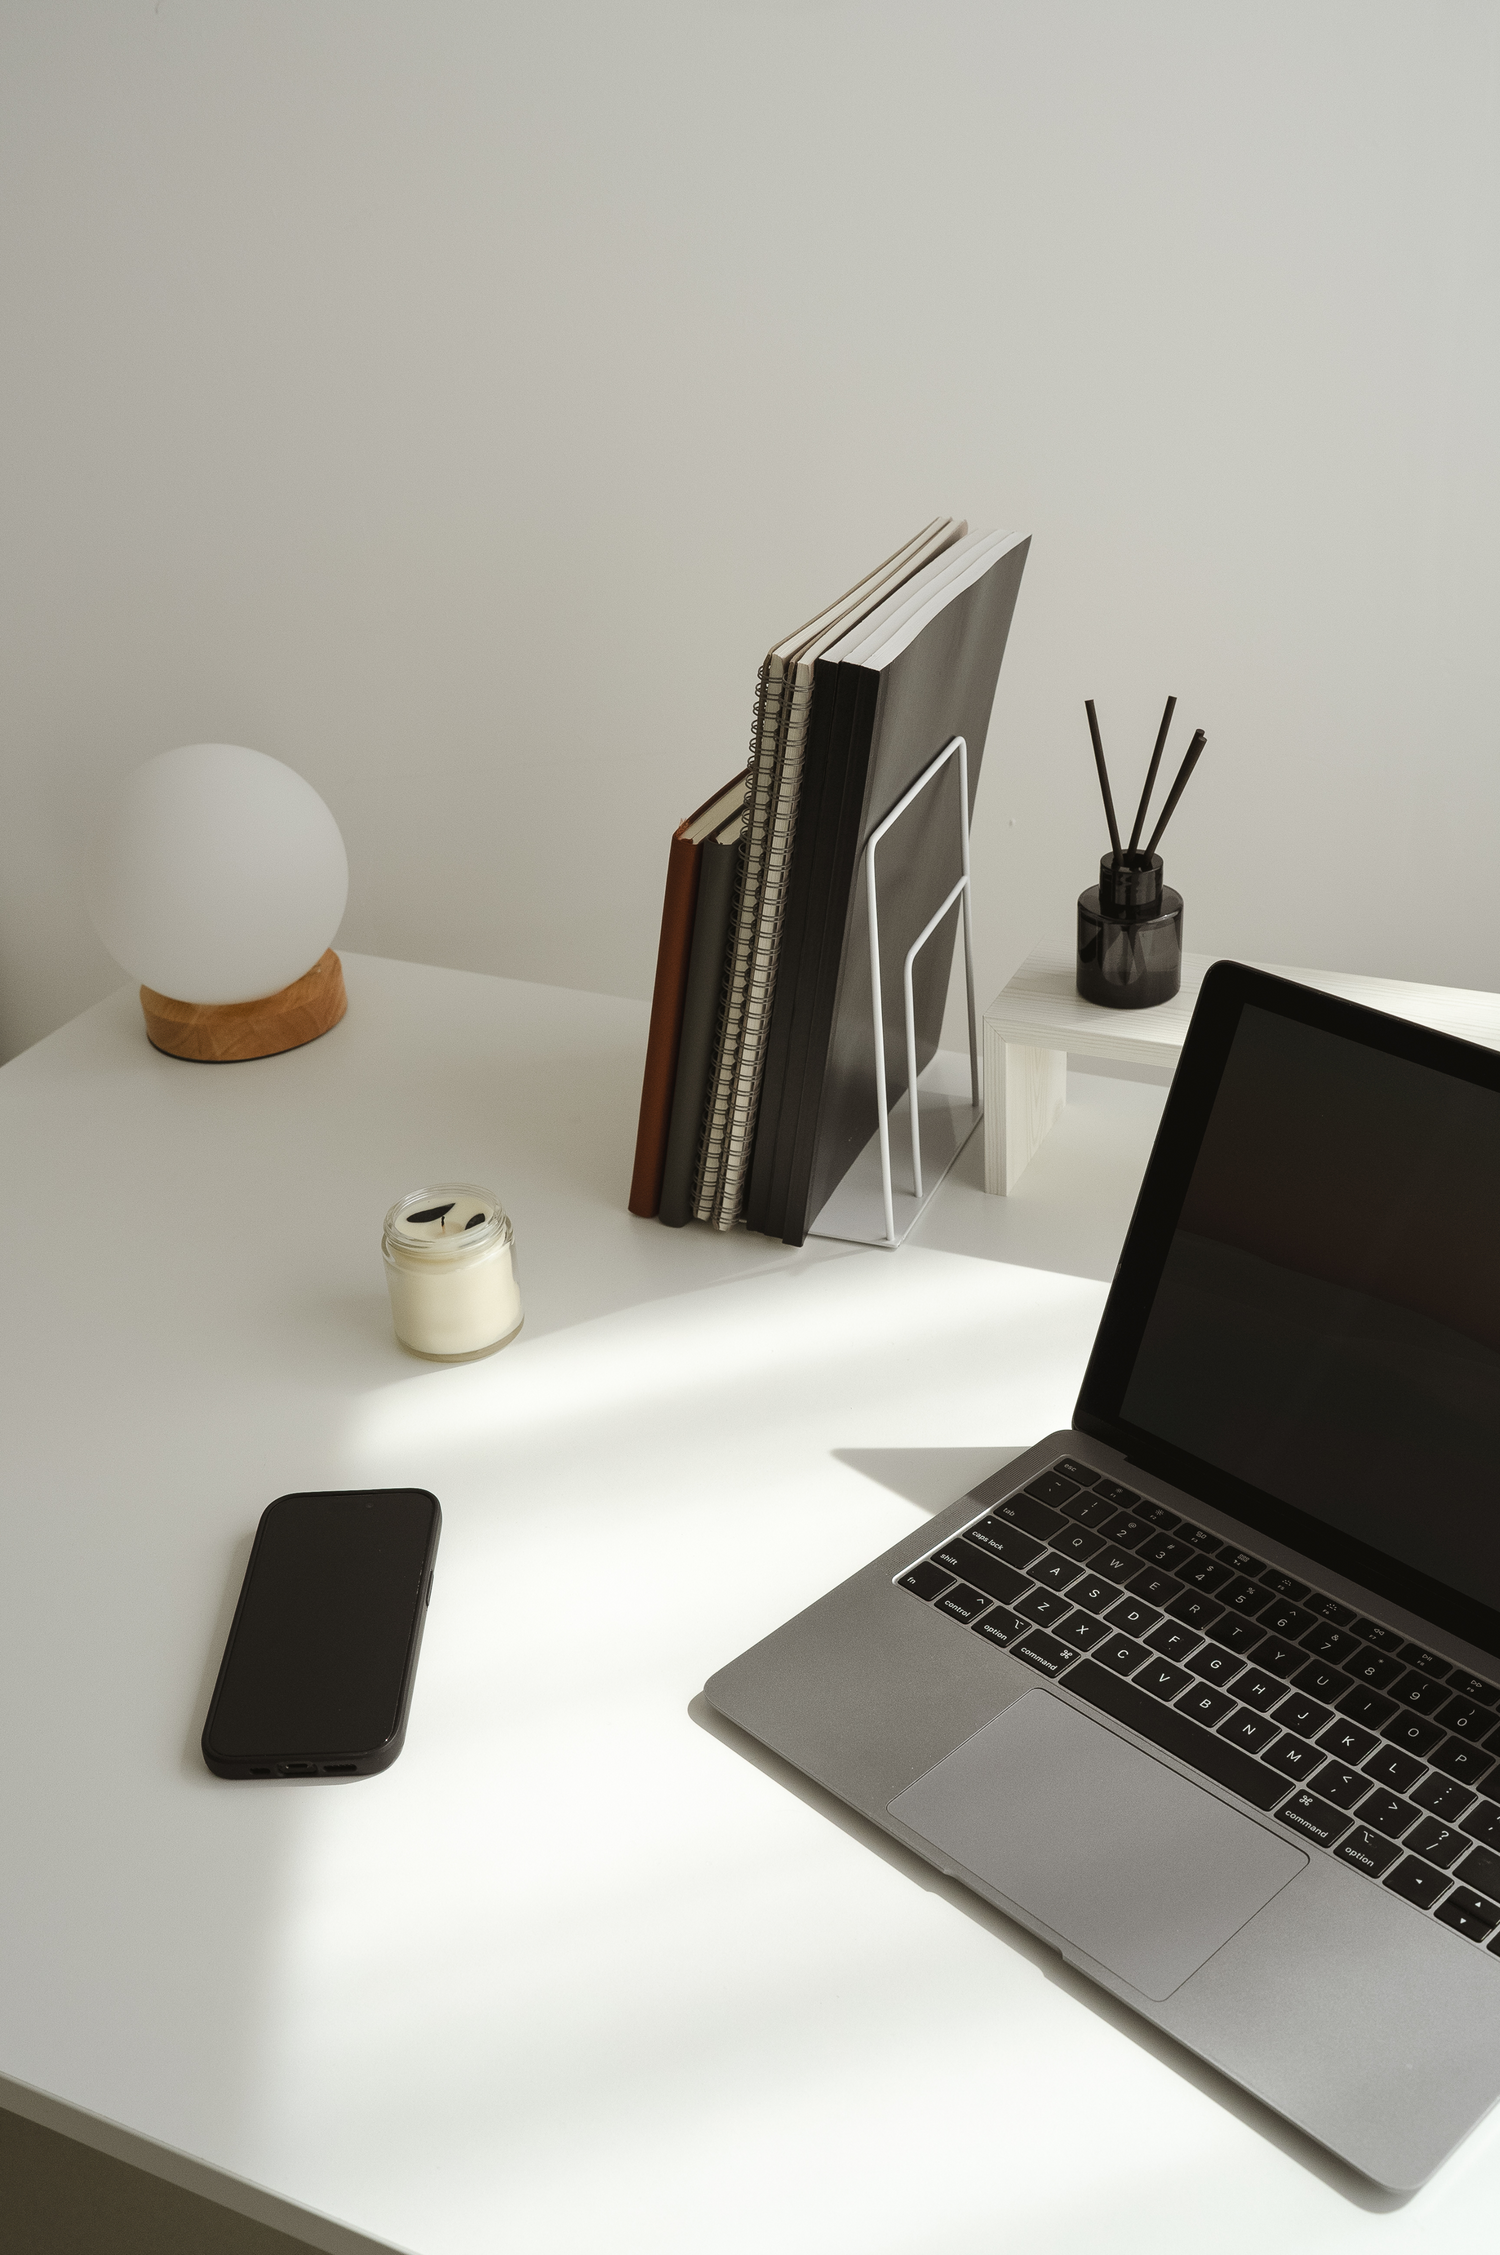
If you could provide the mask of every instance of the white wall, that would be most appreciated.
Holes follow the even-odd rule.
[[[666,835],[743,758],[754,669],[764,648],[939,509],[1035,534],[980,791],[976,844],[982,988],[996,987],[1035,935],[1063,936],[1103,841],[1081,702],[1094,693],[1127,799],[1168,688],[1211,745],[1171,836],[1167,870],[1187,898],[1189,946],[1449,982],[1500,986],[1495,649],[1500,375],[1500,16],[1489,0],[958,4],[530,6],[472,0],[9,0],[0,13],[1,442],[0,1047],[13,1052],[118,982],[79,905],[77,852],[100,788],[159,748],[205,736],[248,742],[300,768],[334,807],[351,853],[347,946],[628,993],[649,992]]]

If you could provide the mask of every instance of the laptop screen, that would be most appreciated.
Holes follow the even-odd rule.
[[[1111,1405],[1120,1443],[1181,1484],[1493,1649],[1480,1613],[1500,1616],[1500,1089],[1461,1075],[1473,1050],[1236,968],[1243,996],[1204,1043],[1172,1136],[1164,1128],[1142,1198],[1100,1341],[1113,1325]],[[1256,991],[1306,997],[1316,1016],[1343,1018],[1350,1033],[1251,1000]],[[1370,1552],[1421,1578],[1370,1572]],[[1080,1408],[1098,1391],[1099,1351]],[[1457,1601],[1434,1607],[1429,1581]],[[1484,1055],[1480,1069],[1494,1081],[1498,1062]]]

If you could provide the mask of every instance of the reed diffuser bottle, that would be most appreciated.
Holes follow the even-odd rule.
[[[1201,728],[1195,734],[1150,840],[1141,849],[1139,840],[1177,700],[1168,698],[1128,847],[1122,848],[1093,699],[1085,702],[1112,850],[1101,859],[1099,883],[1078,896],[1076,989],[1084,999],[1113,1009],[1151,1008],[1176,996],[1181,984],[1183,905],[1180,893],[1164,884],[1162,858],[1155,850],[1207,741]]]

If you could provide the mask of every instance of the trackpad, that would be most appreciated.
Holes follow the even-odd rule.
[[[1150,1999],[1163,2000],[1306,1865],[1307,1855],[1044,1690],[1026,1694],[888,1804],[892,1816]]]

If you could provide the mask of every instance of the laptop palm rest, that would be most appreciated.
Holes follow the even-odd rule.
[[[1024,1695],[888,1804],[891,1816],[1082,1952],[1153,2001],[1166,1998],[1308,1863],[1306,1854],[1067,1704],[1039,1689]]]

